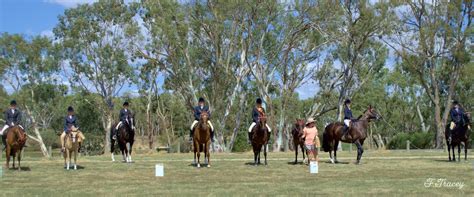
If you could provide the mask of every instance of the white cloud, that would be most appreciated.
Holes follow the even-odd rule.
[[[67,8],[71,8],[75,7],[80,4],[90,4],[95,2],[98,0],[43,0],[43,2],[48,3],[54,4],[58,4]]]
[[[52,30],[44,30],[41,32],[40,33],[41,36],[45,36],[51,38],[55,37],[54,36],[54,32],[53,34]]]

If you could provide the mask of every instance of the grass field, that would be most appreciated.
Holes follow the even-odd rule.
[[[343,152],[338,155],[342,164],[330,164],[326,153],[322,154],[319,170],[319,174],[310,174],[308,166],[291,164],[294,158],[294,153],[269,153],[269,165],[256,167],[248,164],[252,161],[251,153],[233,154],[211,154],[212,168],[204,168],[198,169],[190,165],[192,160],[192,154],[173,154],[159,153],[134,155],[134,163],[128,164],[119,162],[111,163],[109,156],[80,157],[78,162],[80,169],[76,171],[67,171],[63,169],[63,161],[58,157],[51,159],[43,159],[27,152],[23,161],[23,171],[7,170],[3,167],[3,176],[0,180],[0,195],[11,196],[124,196],[132,195],[145,196],[157,195],[178,196],[203,195],[207,196],[262,195],[281,195],[285,196],[326,195],[346,196],[353,195],[396,195],[437,196],[441,195],[474,196],[474,160],[455,162],[447,162],[447,154],[441,151],[366,151],[361,165],[354,165],[355,152]],[[461,188],[438,186],[425,187],[428,178],[443,179],[447,182],[461,182],[465,185]],[[154,168],[156,163],[163,163],[165,168],[165,177],[154,177]],[[474,158],[474,154],[469,154],[467,159]],[[5,163],[4,155],[1,162]]]

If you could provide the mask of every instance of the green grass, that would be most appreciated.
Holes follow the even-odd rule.
[[[472,196],[474,192],[474,160],[464,161],[458,163],[447,162],[446,153],[439,151],[366,151],[362,161],[362,165],[354,165],[355,151],[339,153],[339,160],[350,164],[327,164],[327,154],[323,152],[319,169],[319,174],[314,175],[310,174],[308,166],[288,164],[294,160],[294,153],[269,153],[269,165],[255,167],[246,163],[253,161],[251,153],[233,154],[211,154],[212,168],[197,168],[190,166],[192,154],[169,154],[163,153],[134,155],[135,164],[127,164],[118,162],[112,163],[109,156],[81,157],[78,162],[82,169],[75,171],[67,171],[63,169],[63,161],[58,157],[51,159],[43,159],[32,153],[26,153],[23,163],[24,171],[8,170],[4,169],[4,174],[0,181],[0,195],[9,196],[57,196],[61,195],[72,196],[119,196],[130,195],[149,196],[153,195],[180,196],[203,195],[207,196],[262,195],[281,195],[286,196],[299,195],[358,195],[409,195],[436,196],[441,195]],[[428,178],[444,178],[448,181],[455,182],[464,182],[465,186],[461,189],[447,188],[426,188],[424,184]],[[156,163],[163,163],[165,167],[165,177],[154,177],[154,167]],[[474,158],[474,154],[469,154],[468,158]],[[3,155],[1,162],[5,164]]]

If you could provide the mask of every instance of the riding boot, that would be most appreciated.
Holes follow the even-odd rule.
[[[193,142],[193,136],[194,132],[193,129],[190,129],[190,131],[189,142]]]
[[[4,150],[6,150],[6,135],[2,135],[3,151]]]
[[[344,125],[342,134],[341,139],[341,140],[345,140],[346,139],[346,135],[349,128],[347,125]]]
[[[214,131],[211,130],[211,142],[214,142]]]

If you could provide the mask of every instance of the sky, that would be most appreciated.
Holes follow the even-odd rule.
[[[94,2],[94,0],[0,0],[0,32],[6,32],[12,34],[22,34],[28,36],[40,35],[49,36],[53,36],[52,30],[56,25],[58,21],[58,16],[62,14],[66,9],[76,7],[78,4]],[[299,94],[300,99],[305,99],[313,97],[316,93],[318,89],[312,81],[304,84],[295,91]],[[124,92],[137,93],[136,87],[125,87]]]

